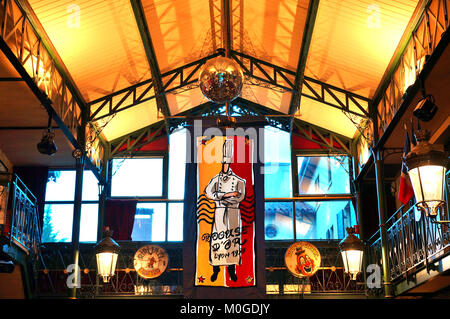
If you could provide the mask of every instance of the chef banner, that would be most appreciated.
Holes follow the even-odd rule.
[[[186,167],[186,187],[184,211],[183,280],[184,297],[189,298],[260,298],[265,296],[264,212],[264,193],[263,164],[258,155],[265,152],[257,149],[264,144],[259,138],[251,137],[241,134],[216,134],[208,135],[206,130],[188,126],[191,135],[187,137],[190,147]]]
[[[220,136],[209,139],[201,137],[197,139],[198,163],[197,169],[198,183],[197,217],[196,270],[196,285],[203,286],[243,287],[255,285],[255,257],[254,244],[255,232],[254,187],[252,162],[253,156],[253,141],[242,136],[224,137]]]

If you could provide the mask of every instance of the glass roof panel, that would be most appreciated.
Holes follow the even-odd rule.
[[[347,115],[338,109],[303,96],[301,100],[301,104],[300,111],[295,114],[297,118],[304,121],[323,128],[350,138],[353,138],[357,130],[355,123],[359,124],[362,118],[354,115]]]
[[[320,2],[316,19],[305,71],[306,75],[330,84],[366,97],[372,97],[389,63],[411,17],[419,1],[415,0],[400,0],[396,1],[380,0],[329,0]]]
[[[129,0],[102,1],[98,0],[29,0],[31,6],[70,73],[86,101],[90,101],[147,79],[151,77],[147,60],[131,5]]]
[[[152,99],[123,111],[117,113],[112,116],[101,119],[95,122],[98,126],[106,139],[110,141],[145,127],[162,120],[162,115],[158,113],[155,99]]]
[[[232,10],[232,23],[233,49],[264,60],[272,63],[276,65],[295,70],[297,66],[305,24],[309,4],[309,0],[247,0],[239,1],[235,0],[231,2]]]
[[[201,0],[185,0],[181,1],[171,0],[142,0],[142,4],[158,62],[161,73],[168,71],[208,55],[212,53],[213,49],[211,31],[212,27],[210,16],[210,10],[209,1]]]

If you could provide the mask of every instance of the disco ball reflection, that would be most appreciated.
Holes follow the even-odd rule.
[[[223,57],[218,57],[206,62],[199,74],[199,86],[204,96],[209,100],[216,103],[223,103],[230,102],[239,96],[242,89],[244,77],[242,70],[236,62],[231,59]]]

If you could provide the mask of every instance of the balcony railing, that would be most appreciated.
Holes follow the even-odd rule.
[[[37,256],[40,243],[40,230],[36,198],[20,179],[16,174],[11,175],[11,213],[9,237],[11,242],[20,247],[27,252]]]
[[[182,243],[167,243],[163,245],[169,256],[169,263],[167,271],[159,277],[151,280],[146,280],[139,277],[134,269],[133,260],[136,249],[147,243],[141,242],[119,242],[121,248],[118,259],[116,273],[109,283],[104,284],[98,281],[96,274],[96,258],[94,252],[94,244],[83,243],[80,248],[79,263],[81,272],[80,281],[81,286],[77,293],[77,298],[91,298],[113,296],[183,297],[183,284]],[[341,295],[364,296],[366,291],[364,274],[360,274],[357,281],[351,281],[349,275],[344,273],[343,267],[337,240],[333,241],[321,241],[315,242],[322,256],[321,266],[315,275],[304,281],[289,274],[284,264],[284,255],[291,242],[266,243],[266,267],[265,274],[266,280],[267,296],[275,298],[285,295],[299,295],[303,294],[311,296],[322,294],[333,296]],[[42,256],[39,267],[38,276],[39,289],[38,296],[43,297],[67,297],[67,279],[70,274],[65,270],[73,261],[73,249],[70,244],[62,243],[51,243],[42,245]]]
[[[422,215],[417,210],[416,205],[407,209],[403,206],[386,222],[387,234],[387,249],[389,261],[390,277],[391,282],[402,278],[406,278],[417,270],[423,267],[427,267],[432,262],[444,257],[448,252],[450,245],[450,227],[445,224],[439,224],[432,222],[429,218]],[[372,236],[369,241],[371,244],[369,250],[369,263],[381,264],[381,255],[382,245],[379,231]],[[447,208],[440,211],[440,220],[449,220],[449,213]]]

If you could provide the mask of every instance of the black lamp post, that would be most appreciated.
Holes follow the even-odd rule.
[[[361,270],[362,266],[364,247],[364,243],[359,238],[354,235],[355,230],[352,226],[346,229],[348,234],[346,238],[342,240],[339,244],[340,249],[343,261],[345,272],[351,276],[351,280],[356,280],[356,277]]]
[[[101,241],[95,246],[95,250],[97,262],[98,275],[102,277],[104,283],[109,282],[110,278],[114,275],[116,267],[118,255],[120,248],[120,246],[111,238],[112,234],[108,227],[105,230],[105,238]]]
[[[419,130],[416,134],[417,144],[406,156],[406,164],[408,168],[408,172],[414,192],[417,203],[417,207],[428,217],[430,217],[432,222],[447,223],[450,221],[436,221],[439,208],[445,204],[444,195],[445,197],[445,176],[448,159],[445,154],[443,145],[429,143],[429,131],[425,130]]]

